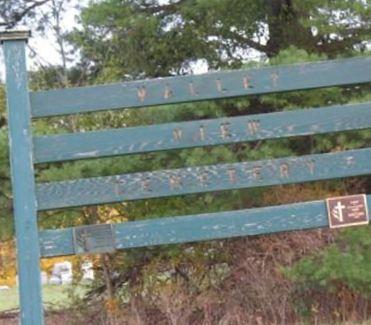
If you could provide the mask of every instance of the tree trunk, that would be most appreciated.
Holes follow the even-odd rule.
[[[114,288],[112,284],[111,273],[110,261],[109,256],[108,254],[101,254],[101,261],[103,270],[103,274],[106,288],[106,305],[107,319],[107,323],[110,325],[114,325],[118,324],[116,312],[117,312],[117,302],[115,296],[115,292]]]

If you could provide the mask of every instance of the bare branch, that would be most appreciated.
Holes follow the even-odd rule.
[[[241,45],[246,45],[257,50],[262,52],[266,52],[267,50],[267,46],[255,41],[250,38],[245,37],[240,34],[237,32],[233,33],[232,32],[233,40],[237,40]]]
[[[6,2],[2,5],[0,5],[0,16],[3,20],[4,21],[0,21],[0,27],[4,27],[8,29],[11,28],[15,27],[20,21],[28,15],[36,8],[45,4],[51,0],[43,0],[39,1],[25,1],[25,6],[20,6],[20,8],[15,9],[9,13],[10,9],[6,10],[8,8],[2,8],[2,6],[6,7]],[[26,5],[29,4],[30,2],[30,5]]]

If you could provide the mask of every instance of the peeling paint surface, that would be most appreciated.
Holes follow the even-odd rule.
[[[43,313],[41,293],[40,268],[39,264],[40,252],[38,242],[37,214],[35,190],[31,130],[31,112],[27,82],[27,77],[25,57],[25,40],[15,40],[11,41],[4,41],[3,46],[6,68],[6,80],[8,111],[11,168],[13,200],[17,247],[18,271],[20,287],[21,322],[26,325],[43,324]]]
[[[46,91],[31,93],[32,117],[41,117],[88,112],[112,109],[130,108],[178,103],[211,99],[228,98],[276,92],[309,89],[339,85],[346,85],[369,82],[371,81],[371,57],[361,57],[355,58],[280,66],[275,66],[256,69],[227,71],[210,73],[202,75],[173,77],[106,85]],[[246,75],[250,76],[246,87]]]
[[[270,139],[344,131],[365,129],[371,127],[371,103],[361,103],[363,104],[339,105],[322,108],[299,110],[224,118],[175,123],[171,123],[148,126],[143,126],[93,132],[77,133],[49,136],[34,137],[35,162],[39,163],[120,155],[158,151],[225,144]]]
[[[9,122],[9,136],[20,283],[22,324],[43,324],[39,257],[109,252],[115,250],[175,243],[181,243],[325,227],[329,226],[325,200],[252,209],[163,218],[113,224],[95,225],[63,229],[37,231],[37,211],[61,208],[226,190],[287,184],[370,174],[371,148],[315,155],[174,169],[46,183],[35,184],[33,163],[49,162],[197,147],[344,131],[371,128],[371,103],[356,104],[264,114],[136,127],[114,130],[39,137],[33,138],[30,126],[32,118],[91,112],[108,109],[130,108],[224,98],[325,87],[366,83],[371,81],[371,57],[366,57],[246,70],[225,71],[196,76],[183,76],[88,87],[28,93],[25,58],[25,40],[4,41],[4,49],[7,72],[7,87]],[[371,206],[371,195],[367,195],[367,203]]]
[[[223,164],[175,169],[101,177],[46,183],[39,183],[36,190],[39,210],[44,210],[68,207],[153,198],[236,189],[287,184],[371,174],[371,164],[369,163],[371,155],[371,148],[331,153],[248,162],[228,164]],[[353,164],[347,164],[351,156]],[[230,175],[230,170],[234,170],[232,179]]]
[[[325,201],[314,201],[300,203],[252,209],[221,212],[186,216],[182,216],[121,223],[112,225],[115,236],[115,243],[116,249],[124,249],[159,245],[173,243],[183,243],[225,238],[266,234],[278,232],[328,227],[328,215]],[[72,228],[56,230],[45,230],[40,233],[40,245],[43,256],[73,255],[74,251]],[[371,206],[371,195],[367,196],[368,205]],[[91,225],[92,229],[97,226]],[[50,245],[51,241],[55,244]]]

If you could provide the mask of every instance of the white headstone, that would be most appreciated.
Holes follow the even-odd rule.
[[[48,276],[46,272],[44,271],[42,271],[41,274],[41,283],[42,285],[46,285],[48,282]]]
[[[82,274],[83,272],[82,279],[83,280],[94,280],[94,276],[93,263],[91,262],[84,262],[81,266]]]
[[[54,284],[68,284],[72,283],[73,279],[72,267],[72,263],[67,261],[63,261],[65,262],[56,263],[53,268],[52,275],[50,279],[49,283]]]

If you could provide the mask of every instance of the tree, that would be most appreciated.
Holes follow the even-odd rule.
[[[70,39],[81,52],[82,60],[90,69],[90,83],[189,73],[192,62],[203,59],[211,69],[222,69],[226,67],[242,67],[251,50],[256,50],[272,64],[282,64],[318,60],[343,56],[359,55],[365,50],[367,41],[371,38],[369,24],[370,6],[363,1],[241,1],[222,1],[182,0],[161,4],[157,1],[132,1],[107,0],[93,3],[82,12],[82,29],[71,34]],[[112,175],[120,170],[115,168],[125,166],[125,171],[143,170],[207,164],[240,160],[251,160],[331,151],[335,148],[347,149],[367,146],[370,140],[370,131],[338,135],[329,135],[260,143],[180,151],[172,154],[162,153],[131,157],[121,163],[111,165]],[[336,88],[254,97],[243,99],[182,105],[146,110],[115,114],[116,119],[127,126],[173,120],[188,120],[220,116],[267,112],[300,107],[314,107],[357,100],[365,100],[369,91],[367,87],[350,88]],[[248,190],[222,194],[212,193],[184,198],[161,199],[141,202],[128,202],[122,208],[130,221],[153,216],[190,214],[200,212],[211,206],[217,211],[320,198],[319,188],[322,196],[340,194],[338,188],[362,192],[368,185],[368,178],[359,178],[355,180],[334,181],[282,189]],[[140,293],[147,291],[145,271],[153,262],[159,267],[153,267],[152,278],[167,266],[167,270],[179,270],[197,288],[205,289],[203,281],[197,282],[199,274],[191,268],[199,262],[211,266],[209,270],[223,261],[225,246],[208,242],[209,248],[217,253],[215,260],[210,261],[203,245],[191,245],[197,257],[184,266],[181,261],[187,260],[187,254],[177,247],[121,252],[113,260],[113,268],[121,271],[113,286],[117,291],[129,285],[129,295],[137,285]],[[103,284],[90,295],[101,293],[104,288]],[[174,271],[175,276],[168,280],[176,282],[180,274]],[[207,273],[204,278],[211,280],[211,274]],[[232,248],[227,254],[235,255]],[[131,301],[138,299],[133,295]]]
[[[282,50],[292,46],[303,49],[309,53],[323,53],[330,57],[349,54],[355,49],[364,50],[371,33],[370,23],[371,7],[362,0],[323,1],[319,0],[304,1],[296,0],[268,0],[264,1],[246,0],[189,0],[171,1],[165,4],[159,1],[125,0],[106,0],[93,3],[82,11],[81,22],[83,28],[72,35],[72,40],[81,51],[83,60],[89,63],[94,74],[102,79],[107,75],[123,78],[154,77],[188,72],[191,62],[203,58],[212,69],[228,66],[239,67],[253,50],[267,57],[274,57]]]
[[[186,0],[164,2],[139,0],[105,0],[93,2],[82,13],[82,29],[67,36],[81,54],[81,61],[75,68],[66,71],[62,66],[43,69],[31,74],[32,89],[63,87],[73,85],[189,73],[193,62],[204,58],[211,69],[222,69],[228,67],[248,67],[255,64],[245,61],[252,48],[263,55],[260,64],[281,64],[321,60],[336,56],[359,55],[363,50],[365,40],[369,40],[367,15],[370,9],[363,1],[320,1]],[[257,277],[270,257],[270,272],[275,273],[280,266],[275,258],[276,246],[280,247],[280,252],[287,251],[290,265],[311,248],[300,249],[296,254],[289,239],[284,235],[275,239],[278,244],[272,248],[269,240],[252,240],[223,241],[155,248],[120,251],[104,259],[97,269],[100,275],[87,296],[89,302],[95,301],[101,306],[101,297],[106,291],[111,298],[115,296],[138,317],[138,310],[159,310],[158,314],[165,314],[169,321],[177,322],[184,309],[181,300],[192,305],[190,312],[206,321],[211,293],[215,293],[215,323],[221,322],[223,311],[229,314],[228,278],[235,286],[233,296],[238,306],[243,305],[247,315],[256,305],[255,292],[262,301],[280,286],[273,281],[263,290],[249,292],[249,285],[236,285],[243,275],[253,270]],[[362,147],[369,143],[370,130],[348,134],[319,136],[295,139],[182,150],[138,155],[42,165],[37,168],[37,181],[50,181],[134,172],[140,170],[150,170],[272,158]],[[310,200],[340,192],[347,186],[350,191],[363,190],[368,186],[365,178],[346,181],[335,181],[267,189],[255,189],[149,200],[91,208],[45,212],[40,214],[39,225],[46,228],[112,221],[136,220],[157,217],[237,209],[304,200]],[[35,134],[94,130],[105,128],[130,126],[277,111],[301,107],[314,107],[369,99],[369,91],[367,87],[342,87],[259,96],[246,98],[166,106],[141,110],[125,110],[78,116],[78,123],[71,124],[68,116],[34,121]],[[269,323],[288,322],[285,318],[271,319],[269,315],[275,307],[260,303]],[[285,283],[283,291],[286,299],[291,295]],[[67,83],[61,82],[61,71],[67,79]],[[343,12],[347,12],[344,25]],[[65,42],[65,34],[59,33]],[[312,238],[321,236],[307,235]]]
[[[0,4],[0,27],[11,28],[15,27],[18,24],[24,22],[25,19],[35,16],[35,12],[37,8],[47,3],[50,0],[2,0]]]

